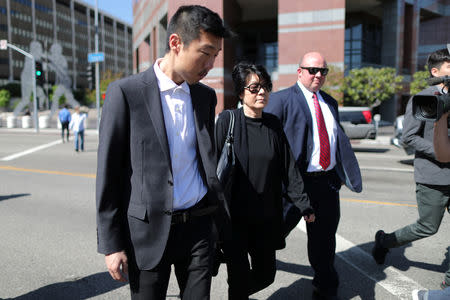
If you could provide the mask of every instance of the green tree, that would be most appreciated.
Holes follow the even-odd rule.
[[[10,98],[10,93],[9,91],[5,89],[1,89],[0,92],[0,107],[6,107],[8,105]]]
[[[108,70],[102,75],[102,77],[100,81],[100,97],[101,105],[103,104],[102,95],[104,93],[106,93],[106,90],[109,84],[114,81],[123,77],[123,73],[113,73],[112,71]],[[96,103],[96,94],[95,87],[92,91],[87,91],[86,96],[86,101],[88,105],[92,105]]]
[[[365,106],[373,107],[390,98],[397,92],[401,90],[403,77],[396,74],[395,69],[390,67],[378,68],[366,67],[359,69],[354,69],[350,70],[349,75],[343,79],[345,80],[340,90],[344,93],[344,105]]]
[[[413,79],[410,85],[410,94],[413,95],[417,94],[419,92],[424,89],[428,86],[426,79],[430,77],[430,74],[425,65],[425,67],[423,71],[418,71],[413,74]]]
[[[331,65],[328,66],[329,70],[328,75],[327,75],[325,83],[321,89],[332,96],[333,98],[337,100],[339,104],[343,104],[343,94],[341,90],[341,87],[344,81],[344,72],[338,67]]]

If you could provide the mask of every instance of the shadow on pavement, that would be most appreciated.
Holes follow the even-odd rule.
[[[126,285],[126,283],[117,282],[113,280],[108,272],[103,272],[101,273],[94,274],[81,278],[76,278],[70,281],[65,281],[51,284],[12,299],[16,300],[41,299],[62,299],[67,300],[86,299],[106,293]]]
[[[384,153],[390,151],[390,149],[388,148],[377,148],[359,147],[353,147],[354,152],[358,152],[373,153]]]
[[[413,158],[411,159],[407,159],[398,161],[402,164],[405,164],[413,166],[414,164],[414,160]]]
[[[293,283],[287,287],[281,288],[274,293],[266,299],[271,300],[280,300],[299,299],[303,299],[307,300],[312,298],[312,280],[301,278]]]
[[[26,193],[22,194],[15,194],[0,196],[0,201],[7,200],[15,198],[23,197],[31,195],[32,194]]]

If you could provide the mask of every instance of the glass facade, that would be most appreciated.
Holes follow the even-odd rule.
[[[346,23],[345,36],[345,53],[344,62],[346,70],[368,66],[379,66],[381,63],[381,39],[382,27],[380,23],[376,23],[374,20],[366,21],[352,20],[350,17],[350,21]]]

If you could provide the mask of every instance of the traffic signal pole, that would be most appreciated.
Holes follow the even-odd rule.
[[[7,47],[9,47],[14,50],[15,50],[20,53],[29,58],[32,60],[32,75],[34,80],[32,80],[33,89],[34,117],[34,121],[35,129],[36,133],[39,133],[38,114],[37,104],[36,87],[36,71],[35,67],[36,65],[36,61],[33,55],[9,43],[6,43]]]
[[[99,131],[100,121],[100,80],[99,65],[99,61],[95,62],[95,78],[96,98],[97,120],[97,131]],[[99,44],[98,27],[98,0],[96,0],[95,3],[95,53],[98,53]]]

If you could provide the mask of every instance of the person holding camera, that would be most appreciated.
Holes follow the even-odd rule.
[[[371,253],[378,264],[384,264],[389,248],[398,247],[417,240],[431,236],[437,232],[450,198],[450,163],[441,162],[437,160],[438,156],[433,147],[433,136],[437,136],[433,133],[433,123],[418,120],[414,118],[412,110],[412,100],[410,99],[406,109],[404,123],[404,129],[402,139],[405,144],[415,148],[414,171],[416,186],[416,197],[419,215],[419,219],[414,223],[388,234],[381,230],[377,231],[375,237],[375,243]],[[429,55],[427,62],[428,69],[432,77],[437,77],[450,75],[450,55],[448,49],[442,49],[434,52]],[[438,95],[442,92],[447,92],[442,84],[439,86],[431,86],[417,94],[419,95]],[[450,269],[446,272],[444,280],[439,284],[442,289],[450,286]]]

